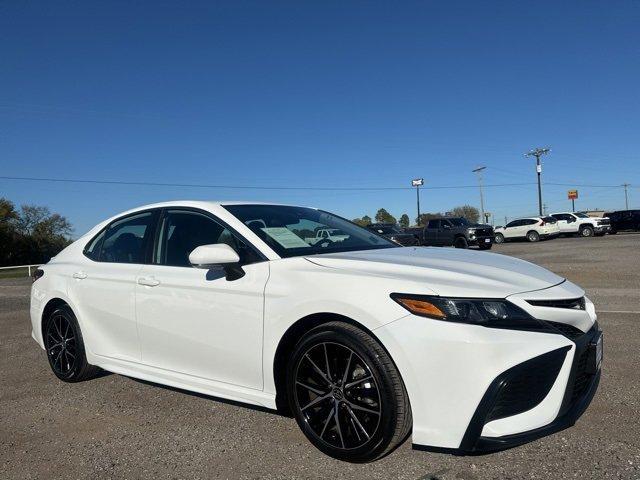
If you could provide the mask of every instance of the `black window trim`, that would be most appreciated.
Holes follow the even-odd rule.
[[[180,206],[166,206],[159,209],[160,211],[154,233],[153,247],[151,248],[150,257],[147,264],[160,267],[181,268],[196,268],[196,267],[168,265],[159,263],[155,263],[156,254],[159,247],[159,237],[163,222],[165,218],[167,211],[182,211],[201,214],[217,223],[221,226],[227,229],[240,240],[256,253],[260,260],[248,263],[240,261],[239,266],[251,265],[264,262],[269,260],[263,253],[234,228],[226,222],[210,212],[196,207]]]
[[[86,243],[83,249],[83,255],[88,259],[94,262],[99,263],[131,265],[144,265],[149,263],[149,245],[145,245],[145,249],[143,257],[144,261],[141,263],[106,262],[100,259],[104,242],[104,238],[100,241],[100,245],[97,257],[99,259],[95,259],[88,256],[87,251],[88,247],[96,238],[104,233],[115,223],[128,218],[147,213],[152,213],[152,218],[149,227],[153,229],[151,233],[154,240],[152,242],[156,241],[155,240],[157,226],[157,222],[154,222],[153,215],[161,216],[159,214],[162,209],[160,208],[151,208],[137,211],[121,216],[112,220],[105,226]]]

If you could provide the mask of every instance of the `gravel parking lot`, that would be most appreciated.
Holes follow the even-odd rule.
[[[640,478],[640,334],[637,327],[640,316],[640,234],[622,234],[597,238],[566,238],[536,243],[511,243],[494,247],[493,252],[516,256],[540,264],[584,287],[599,311],[599,322],[605,333],[604,371],[599,391],[589,409],[573,428],[521,447],[490,455],[467,457],[412,451],[409,441],[383,460],[365,465],[343,463],[322,455],[307,442],[294,420],[272,413],[110,374],[79,384],[62,384],[50,372],[44,352],[31,340],[28,313],[29,280],[0,280],[0,453],[0,479],[75,478],[297,478],[400,479]]]

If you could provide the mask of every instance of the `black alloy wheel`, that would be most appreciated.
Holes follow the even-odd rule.
[[[79,326],[74,314],[68,306],[64,305],[52,312],[47,319],[43,330],[44,342],[50,366],[54,374],[60,379],[66,382],[78,382],[95,376],[100,369],[87,363],[83,341]]]
[[[338,459],[356,462],[370,461],[385,455],[394,449],[408,434],[411,424],[411,415],[407,395],[399,375],[392,361],[376,341],[364,332],[348,324],[332,321],[313,330],[297,344],[288,373],[288,391],[290,404],[299,425],[309,440],[322,451]]]

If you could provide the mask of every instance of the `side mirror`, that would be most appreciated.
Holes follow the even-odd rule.
[[[451,227],[450,225],[446,224],[444,224],[443,227],[445,229],[450,229]]]
[[[189,261],[195,268],[209,269],[216,266],[223,266],[224,268],[227,280],[235,280],[244,276],[244,272],[238,264],[240,260],[238,253],[226,244],[210,244],[196,247],[189,255]]]

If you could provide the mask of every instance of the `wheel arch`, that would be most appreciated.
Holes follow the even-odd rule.
[[[44,342],[44,338],[45,332],[44,333],[45,324],[46,320],[51,313],[61,306],[65,305],[69,307],[73,312],[73,309],[66,300],[59,297],[54,297],[50,299],[44,306],[40,320],[40,333]]]
[[[324,324],[337,321],[349,324],[360,329],[372,337],[385,351],[396,367],[394,359],[381,340],[368,328],[361,323],[345,315],[329,312],[319,312],[307,315],[299,319],[290,326],[285,332],[281,338],[276,349],[273,362],[273,370],[274,382],[276,390],[276,406],[279,412],[290,417],[291,413],[289,406],[286,384],[287,363],[295,345],[306,333],[315,328]],[[401,380],[402,376],[398,368]]]

